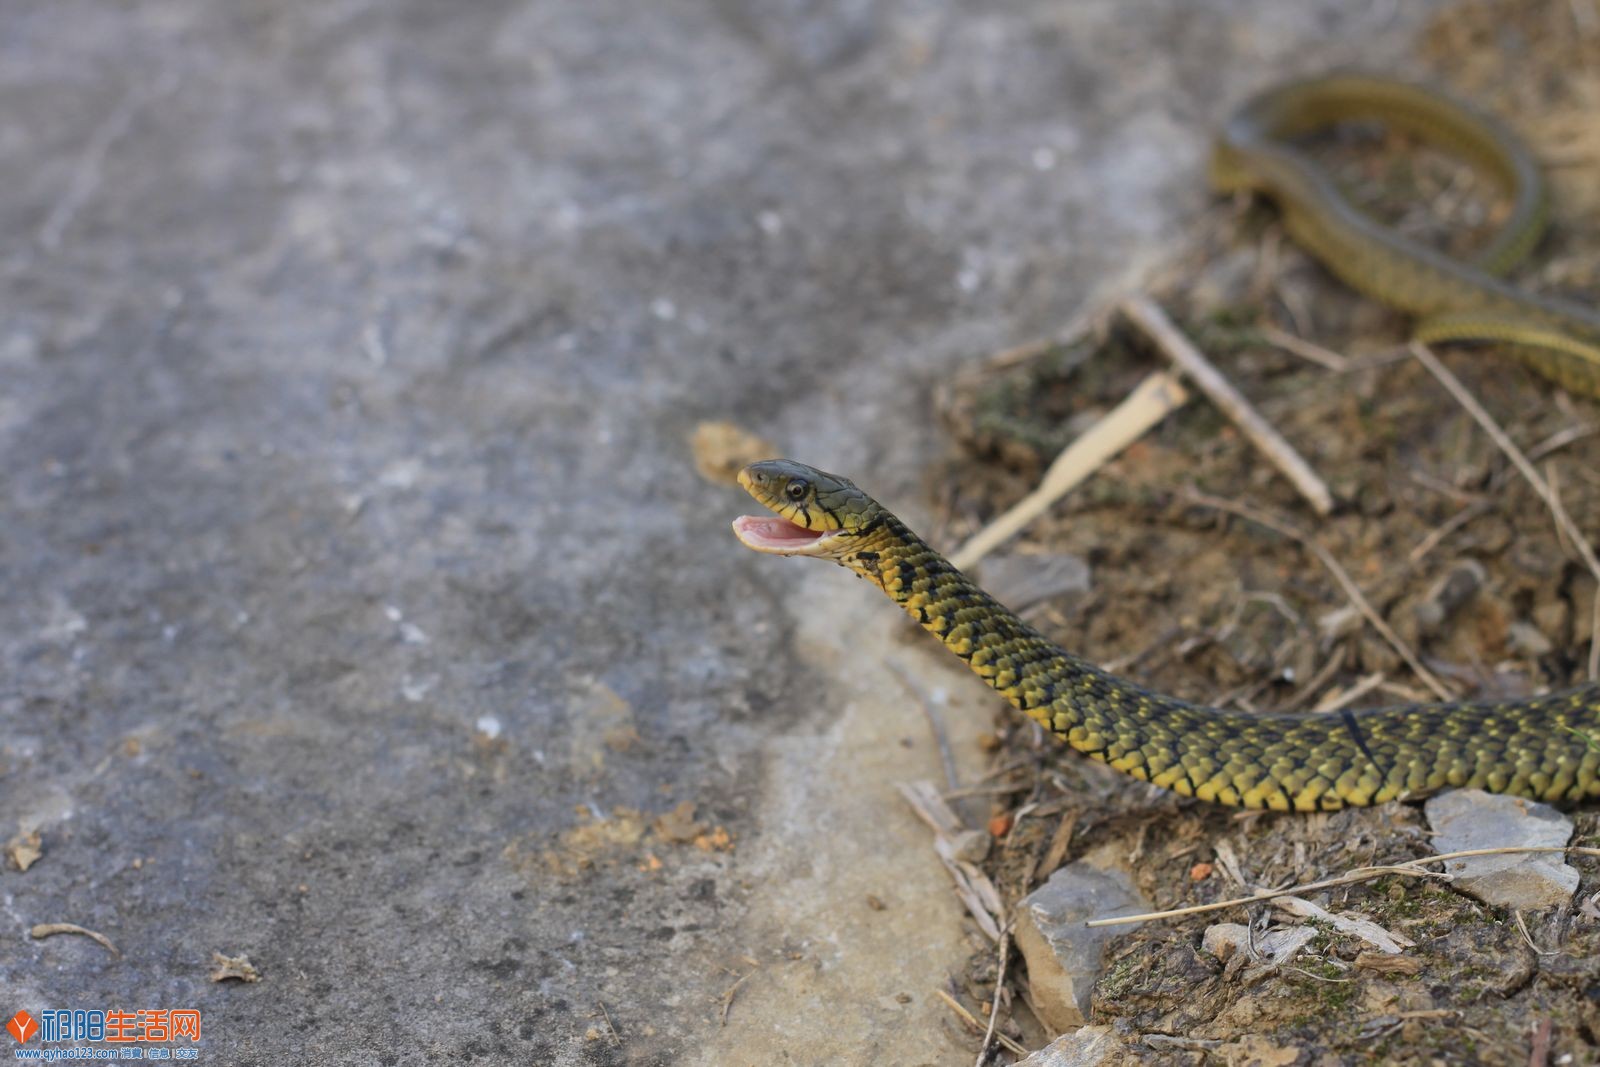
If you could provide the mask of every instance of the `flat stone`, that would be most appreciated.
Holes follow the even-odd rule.
[[[1288,961],[1317,936],[1317,931],[1311,926],[1277,927],[1255,937],[1253,948],[1257,958],[1270,966],[1276,966]],[[1248,928],[1238,923],[1221,923],[1209,927],[1203,936],[1202,948],[1221,961],[1226,961],[1241,950],[1249,951],[1251,944]]]
[[[1218,923],[1207,928],[1202,937],[1202,949],[1220,961],[1227,962],[1241,947],[1248,945],[1248,928],[1240,923]]]
[[[1099,863],[1092,856],[1059,868],[1042,887],[1023,900],[1015,929],[1015,940],[1026,961],[1035,1009],[1045,1024],[1058,1032],[1080,1027],[1087,1021],[1094,982],[1100,973],[1103,947],[1111,938],[1135,928],[1133,924],[1110,927],[1087,927],[1087,921],[1149,911],[1151,907],[1122,867]]]
[[[1066,1034],[1017,1063],[1015,1067],[1093,1067],[1106,1062],[1114,1055],[1127,1051],[1127,1046],[1107,1026],[1083,1026],[1072,1033]]]
[[[1456,790],[1429,799],[1424,810],[1435,833],[1434,844],[1440,853],[1503,847],[1560,847],[1569,843],[1574,827],[1569,819],[1554,808],[1538,802],[1472,790]],[[1516,909],[1544,909],[1568,903],[1579,884],[1579,873],[1556,853],[1512,853],[1447,861],[1444,870],[1453,877],[1452,885],[1486,903]]]

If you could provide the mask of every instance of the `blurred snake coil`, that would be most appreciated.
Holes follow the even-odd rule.
[[[745,546],[769,554],[832,559],[880,588],[1008,701],[1070,747],[1129,775],[1201,800],[1242,807],[1311,812],[1417,797],[1448,787],[1472,787],[1564,805],[1600,796],[1600,683],[1517,701],[1423,704],[1322,713],[1248,713],[1198,705],[1149,691],[1065,651],[997,602],[874,499],[846,479],[788,460],[766,460],[743,469],[739,483],[774,514],[738,518],[733,529]],[[1527,254],[1542,233],[1547,208],[1542,182],[1527,150],[1492,118],[1427,89],[1368,75],[1340,74],[1272,89],[1248,102],[1227,125],[1213,153],[1212,178],[1219,190],[1257,190],[1277,202],[1289,233],[1354,288],[1419,317],[1415,335],[1426,341],[1486,340],[1509,344],[1532,367],[1570,390],[1600,396],[1600,315],[1580,306],[1521,292],[1495,277]],[[1449,148],[1490,171],[1513,198],[1511,217],[1474,266],[1461,263],[1398,235],[1349,206],[1324,172],[1287,140],[1333,123],[1376,118]]]
[[[1278,205],[1287,233],[1348,285],[1385,304],[1418,317],[1413,335],[1424,342],[1482,341],[1502,343],[1535,370],[1572,391],[1600,397],[1600,312],[1571,302],[1524,292],[1499,277],[1525,258],[1542,236],[1548,219],[1548,201],[1541,172],[1527,147],[1495,118],[1433,89],[1366,74],[1340,73],[1275,87],[1249,100],[1228,120],[1215,143],[1210,166],[1211,183],[1219,192],[1248,191],[1265,195]],[[1292,142],[1327,126],[1350,121],[1379,121],[1450,151],[1483,169],[1498,183],[1511,205],[1507,220],[1471,264],[1461,262],[1395,232],[1350,205],[1326,172]]]

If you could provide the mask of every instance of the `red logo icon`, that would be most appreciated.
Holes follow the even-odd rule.
[[[30,1040],[37,1034],[38,1028],[37,1024],[31,1015],[24,1010],[20,1010],[6,1023],[6,1028],[19,1043],[24,1043]]]

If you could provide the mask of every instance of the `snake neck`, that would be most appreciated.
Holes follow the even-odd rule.
[[[1068,695],[1083,684],[1093,684],[1105,676],[1095,667],[1060,648],[987,593],[895,517],[886,513],[877,537],[840,562],[877,585],[908,614],[1001,695],[1046,728],[1065,734],[1083,721]]]

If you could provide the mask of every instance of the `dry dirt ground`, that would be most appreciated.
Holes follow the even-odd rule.
[[[1405,350],[1407,322],[1346,290],[1284,239],[1270,207],[1221,202],[1155,290],[1164,304],[1330,484],[1341,506],[1323,522],[1212,406],[1195,401],[1106,468],[1024,535],[1021,551],[1080,554],[1093,567],[1093,589],[1036,608],[1034,620],[1067,647],[1180,697],[1246,708],[1306,708],[1361,683],[1374,703],[1428,699],[1421,681],[1371,628],[1356,620],[1333,577],[1297,542],[1194,502],[1190,490],[1266,509],[1308,531],[1352,574],[1381,613],[1450,689],[1467,698],[1517,696],[1579,683],[1587,677],[1597,586],[1536,495],[1455,400]],[[1199,950],[1203,930],[1216,921],[1271,923],[1265,905],[1150,924],[1110,944],[1090,1021],[1168,1040],[1134,1045],[1142,1063],[1245,1063],[1593,1063],[1600,1059],[1600,921],[1594,913],[1600,863],[1588,858],[1574,908],[1518,918],[1425,880],[1388,877],[1323,893],[1328,908],[1361,913],[1417,942],[1397,971],[1355,965],[1364,944],[1328,929],[1289,967],[1251,977]],[[1173,908],[1243,895],[1220,856],[1233,852],[1246,882],[1278,886],[1425,855],[1431,850],[1420,806],[1403,804],[1310,817],[1242,814],[1182,800],[1076,760],[1062,762],[1028,725],[997,717],[991,817],[1013,826],[987,867],[1011,902],[1046,880],[1043,858],[1063,821],[1073,824],[1067,858],[1108,843],[1127,850],[1147,898]],[[1529,140],[1550,174],[1556,204],[1553,231],[1520,275],[1521,285],[1582,296],[1600,292],[1600,10],[1591,5],[1492,0],[1448,7],[1419,40],[1419,57],[1439,81],[1503,114]],[[1161,360],[1115,328],[976,385],[963,381],[948,392],[945,416],[968,450],[938,476],[946,543],[957,543],[1028,490],[1051,452],[1115,403]],[[1496,222],[1495,192],[1454,161],[1394,137],[1359,130],[1326,139],[1317,149],[1355,199],[1402,230],[1464,255]],[[1497,353],[1454,350],[1443,357],[1551,480],[1581,531],[1600,539],[1600,403],[1563,393]],[[1269,343],[1277,329],[1349,359],[1338,372]],[[988,1003],[997,961],[985,941],[967,975],[971,1003]],[[1015,967],[1010,1030],[1030,1048],[1040,1041]],[[1600,845],[1600,811],[1578,811],[1573,844]]]

